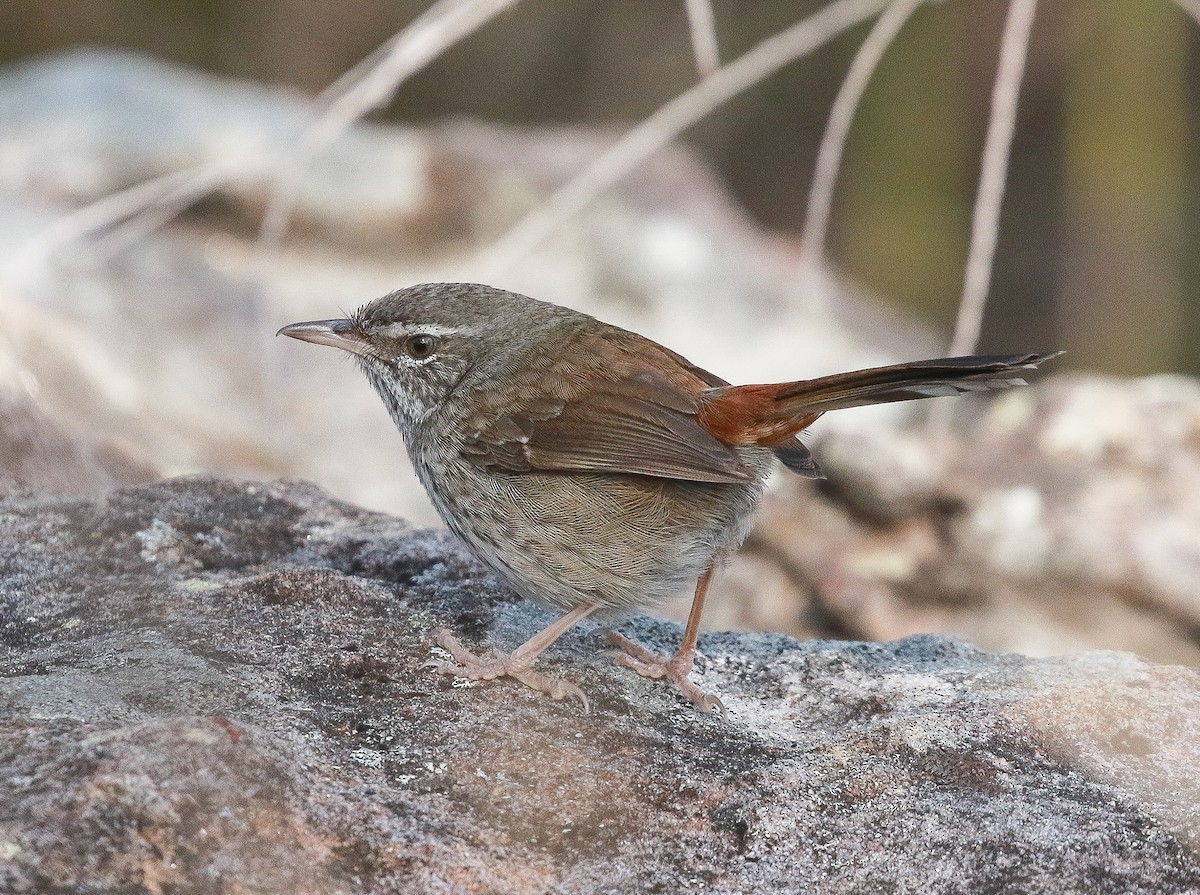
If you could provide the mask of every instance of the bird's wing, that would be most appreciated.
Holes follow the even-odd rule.
[[[699,387],[690,389],[654,371],[589,380],[585,391],[561,397],[538,396],[509,403],[502,414],[475,417],[459,450],[471,462],[495,472],[575,472],[596,471],[634,474],[697,482],[748,483],[756,478],[732,447],[721,442],[701,426],[696,417]]]

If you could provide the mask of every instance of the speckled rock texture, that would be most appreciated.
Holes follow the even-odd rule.
[[[0,508],[0,891],[18,893],[523,893],[680,892],[843,893],[1200,893],[1200,674],[1111,652],[1048,660],[992,655],[942,637],[915,637],[889,644],[796,640],[776,635],[707,635],[702,641],[704,681],[730,708],[727,718],[701,716],[668,689],[612,666],[591,629],[573,632],[548,654],[543,667],[577,682],[593,700],[590,715],[505,681],[463,687],[420,666],[431,657],[428,631],[445,624],[472,643],[511,647],[548,618],[502,589],[451,538],[332,500],[312,485],[187,478],[115,491],[103,498],[9,498]],[[680,634],[675,625],[636,617],[619,623],[624,633],[666,650]]]

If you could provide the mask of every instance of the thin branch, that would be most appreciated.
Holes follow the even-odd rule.
[[[1006,20],[1000,50],[973,216],[971,241],[965,270],[963,291],[950,351],[951,355],[965,355],[974,351],[979,339],[997,241],[1002,200],[1005,190],[1008,163],[1015,126],[1018,99],[1037,0],[1012,0]]]
[[[115,232],[124,227],[137,227],[143,216],[151,215],[154,222],[161,223],[235,177],[243,175],[254,163],[244,158],[227,158],[192,168],[166,174],[113,193],[62,216],[17,249],[7,267],[9,274],[22,281],[66,246],[91,236]]]
[[[439,0],[405,28],[331,85],[316,101],[325,108],[317,121],[302,137],[299,145],[286,162],[269,199],[260,231],[259,253],[270,254],[282,243],[304,171],[316,156],[358,119],[390,101],[401,84],[451,46],[471,34],[497,15],[516,4],[520,0]]]
[[[823,258],[835,187],[849,132],[866,87],[883,55],[905,23],[925,0],[893,0],[876,22],[860,47],[853,60],[831,108],[829,119],[818,151],[801,241],[801,265],[814,265]]]
[[[888,0],[837,0],[808,18],[766,40],[672,100],[627,133],[585,169],[548,197],[475,259],[477,267],[489,279],[511,267],[614,184],[681,133],[724,102],[880,11]]]
[[[1200,25],[1200,0],[1177,0],[1178,5]]]
[[[702,78],[710,75],[720,67],[718,40],[714,14],[710,0],[685,0],[685,4],[694,56],[699,74]]]

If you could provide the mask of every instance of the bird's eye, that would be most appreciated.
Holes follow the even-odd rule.
[[[407,354],[416,359],[421,360],[430,357],[434,352],[436,345],[436,340],[432,335],[420,333],[411,336],[406,340],[404,348]]]

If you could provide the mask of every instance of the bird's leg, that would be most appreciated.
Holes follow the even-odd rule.
[[[708,566],[697,582],[695,593],[680,647],[672,657],[664,659],[618,633],[610,631],[607,636],[608,644],[623,651],[614,659],[616,663],[648,678],[668,680],[685,696],[708,714],[715,709],[724,715],[726,708],[719,698],[700,689],[689,677],[693,665],[700,624],[706,593],[714,572],[715,559]]]
[[[575,696],[582,702],[585,713],[589,710],[589,703],[583,692],[572,683],[533,670],[529,667],[535,659],[572,626],[598,608],[599,604],[578,606],[537,633],[510,653],[506,654],[493,649],[483,656],[478,656],[468,650],[446,629],[439,629],[433,633],[434,643],[451,653],[452,662],[433,660],[424,664],[442,673],[470,680],[490,680],[503,676],[512,677],[529,687],[559,700],[567,696]]]

